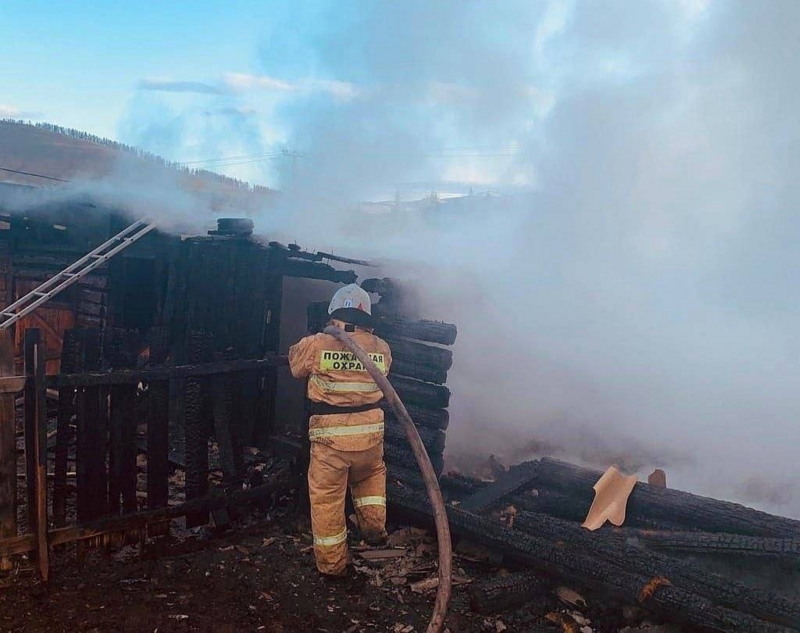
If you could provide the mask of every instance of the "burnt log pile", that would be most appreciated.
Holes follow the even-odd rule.
[[[786,588],[758,580],[756,571],[746,565],[738,572],[719,574],[719,557],[738,565],[757,557],[787,566],[790,577],[797,569],[800,522],[731,503],[638,482],[628,501],[628,519],[622,529],[608,525],[594,532],[581,527],[594,497],[593,486],[603,473],[545,457],[513,467],[492,483],[444,474],[440,483],[447,499],[450,527],[455,539],[463,539],[489,549],[512,573],[478,579],[470,589],[471,607],[482,615],[506,610],[540,600],[561,584],[593,592],[601,599],[633,605],[667,621],[700,630],[727,631],[775,631],[800,630],[800,603],[788,577]],[[430,526],[433,517],[420,480],[411,469],[391,471],[388,496],[390,512],[399,519]]]
[[[457,332],[455,325],[434,321],[409,318],[402,314],[403,304],[398,299],[398,291],[390,280],[365,280],[361,286],[382,296],[373,309],[376,318],[375,333],[386,340],[392,351],[392,364],[388,378],[409,410],[410,415],[417,427],[435,470],[439,476],[444,468],[444,454],[449,416],[448,409],[451,393],[446,385],[448,372],[453,364],[453,353],[448,347],[455,343]],[[384,452],[389,471],[414,476],[419,475],[418,466],[400,424],[389,407],[383,404],[386,415]],[[308,308],[309,329],[313,332],[321,332],[328,320],[327,302],[311,303]]]

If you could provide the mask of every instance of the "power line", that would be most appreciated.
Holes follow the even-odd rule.
[[[8,168],[0,167],[0,170],[11,173],[46,179],[55,181],[67,183],[71,181],[63,179],[34,173],[33,173],[16,170]]]
[[[268,158],[280,155],[282,152],[274,151],[270,152],[247,154],[232,156],[189,161],[177,162],[176,165],[189,165],[205,163],[214,163],[224,161],[261,157]]]

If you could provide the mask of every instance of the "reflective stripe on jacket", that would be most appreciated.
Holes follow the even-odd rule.
[[[310,416],[309,437],[311,441],[325,444],[338,450],[349,451],[367,450],[383,440],[383,411],[377,406],[384,395],[361,364],[345,346],[332,336],[321,334],[316,334],[303,339],[289,349],[289,361],[292,374],[297,378],[308,378],[307,396],[311,401],[335,407],[362,407],[375,404],[375,408],[362,411]],[[390,348],[387,343],[367,330],[357,328],[350,335],[370,356],[377,366],[387,375],[392,361]]]

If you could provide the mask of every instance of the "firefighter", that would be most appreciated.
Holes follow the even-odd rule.
[[[302,339],[289,350],[290,369],[294,378],[308,378],[307,395],[311,403],[311,415],[309,423],[310,455],[308,482],[315,558],[319,572],[331,576],[346,576],[348,558],[345,513],[345,494],[349,484],[361,537],[370,545],[381,545],[386,541],[386,469],[383,459],[384,413],[378,404],[382,398],[382,392],[359,361],[334,336],[317,334]],[[337,290],[329,305],[330,324],[344,329],[370,356],[384,374],[388,373],[392,358],[388,344],[372,333],[371,301],[367,292],[354,283]]]

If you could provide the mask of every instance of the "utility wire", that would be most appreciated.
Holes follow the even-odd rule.
[[[33,173],[16,170],[8,168],[0,167],[1,171],[34,177],[36,177],[66,183],[71,181],[54,177]]]
[[[261,157],[267,158],[280,155],[282,152],[272,151],[274,152],[269,152],[248,154],[199,160],[179,162],[174,163],[178,165],[189,165],[205,163],[213,163],[225,161]]]

